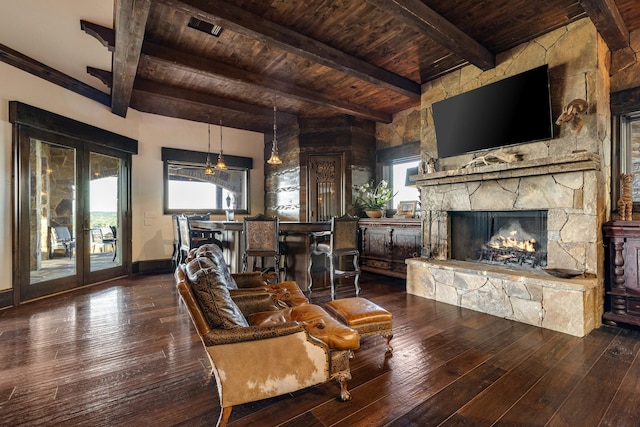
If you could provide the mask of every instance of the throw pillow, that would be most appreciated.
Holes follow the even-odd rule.
[[[203,312],[211,328],[216,328],[229,329],[248,326],[246,319],[236,304],[231,298],[225,280],[224,275],[211,259],[207,257],[197,257],[188,263],[186,267],[188,277],[192,287],[195,297]]]
[[[236,289],[239,287],[231,274],[229,268],[224,259],[222,250],[217,244],[206,244],[192,250],[192,256],[194,259],[200,257],[205,257],[209,259],[208,266],[212,266],[218,269],[221,276],[228,289]]]

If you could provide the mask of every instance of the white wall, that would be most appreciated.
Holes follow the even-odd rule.
[[[163,171],[160,153],[162,146],[201,151],[207,151],[207,124],[141,113],[129,108],[127,118],[122,118],[111,113],[109,108],[4,63],[0,64],[0,204],[4,208],[0,210],[0,273],[0,290],[12,288],[10,273],[12,256],[11,235],[11,197],[12,129],[8,119],[8,102],[15,100],[88,124],[138,140],[138,155],[133,156],[132,173],[132,224],[133,228],[132,261],[167,259],[171,256],[173,236],[170,216],[163,214]],[[225,154],[254,157],[254,168],[250,173],[251,193],[250,207],[252,215],[264,211],[264,179],[263,134],[224,128],[223,133],[223,147]],[[213,136],[219,134],[218,126],[211,126],[212,141],[217,141]]]

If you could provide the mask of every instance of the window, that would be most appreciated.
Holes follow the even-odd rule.
[[[611,94],[612,130],[611,193],[611,206],[613,211],[617,211],[617,203],[621,195],[622,184],[620,175],[624,173],[635,174],[631,189],[633,200],[633,212],[640,212],[640,180],[637,174],[640,169],[640,86]]]
[[[620,133],[621,153],[620,158],[621,172],[634,174],[632,189],[633,204],[636,209],[640,203],[640,177],[637,172],[640,172],[640,112],[622,116],[620,122]]]
[[[376,154],[376,161],[383,166],[382,170],[383,178],[387,180],[395,193],[391,208],[398,209],[399,202],[420,202],[420,195],[419,191],[413,182],[409,182],[407,174],[407,169],[414,168],[416,172],[409,171],[409,175],[417,175],[417,171],[420,161],[420,142],[414,142],[378,150]]]
[[[420,160],[416,159],[392,164],[391,169],[392,176],[391,183],[394,192],[397,192],[394,197],[393,202],[393,207],[395,210],[402,201],[419,201],[419,192],[414,183],[408,181],[407,173],[409,169],[414,168],[414,172],[410,172],[410,174],[415,174],[415,168],[419,167]]]
[[[205,175],[203,171],[206,153],[197,152],[167,148],[163,148],[162,153],[165,171],[164,213],[169,214],[186,212],[204,214],[211,213],[222,214],[226,210],[232,210],[238,213],[249,213],[249,171],[252,166],[252,159],[248,158],[226,155],[225,159],[228,166],[228,170],[215,170],[214,175]]]

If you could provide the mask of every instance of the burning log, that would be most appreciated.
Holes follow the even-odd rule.
[[[547,253],[540,251],[529,252],[527,251],[523,251],[513,248],[494,248],[483,244],[480,255],[479,261],[486,261],[507,264],[517,264],[521,266],[527,265],[533,268],[546,266],[547,260]]]
[[[481,247],[479,261],[499,262],[506,264],[511,263],[521,265],[528,265],[534,268],[540,266],[546,266],[546,252],[540,251],[537,245],[537,240],[525,233],[518,233],[521,228],[519,223],[511,225],[508,230],[501,229],[499,233],[488,242]],[[519,234],[525,234],[524,238],[519,238]],[[507,233],[507,236],[502,235]]]

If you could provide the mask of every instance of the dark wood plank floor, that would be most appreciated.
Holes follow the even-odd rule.
[[[435,426],[439,425],[510,426],[640,426],[640,332],[604,326],[582,339],[407,295],[402,281],[369,274],[362,279],[363,295],[394,313],[394,355],[385,359],[383,339],[377,336],[365,339],[352,362],[351,402],[337,402],[338,384],[330,382],[285,396],[235,407],[231,416],[230,426]],[[220,411],[215,383],[206,356],[185,309],[178,303],[172,274],[120,280],[45,299],[0,312],[0,425],[15,426],[174,426],[214,426]],[[326,293],[314,293],[317,301],[327,301]],[[347,296],[353,287],[345,287],[339,296]]]

